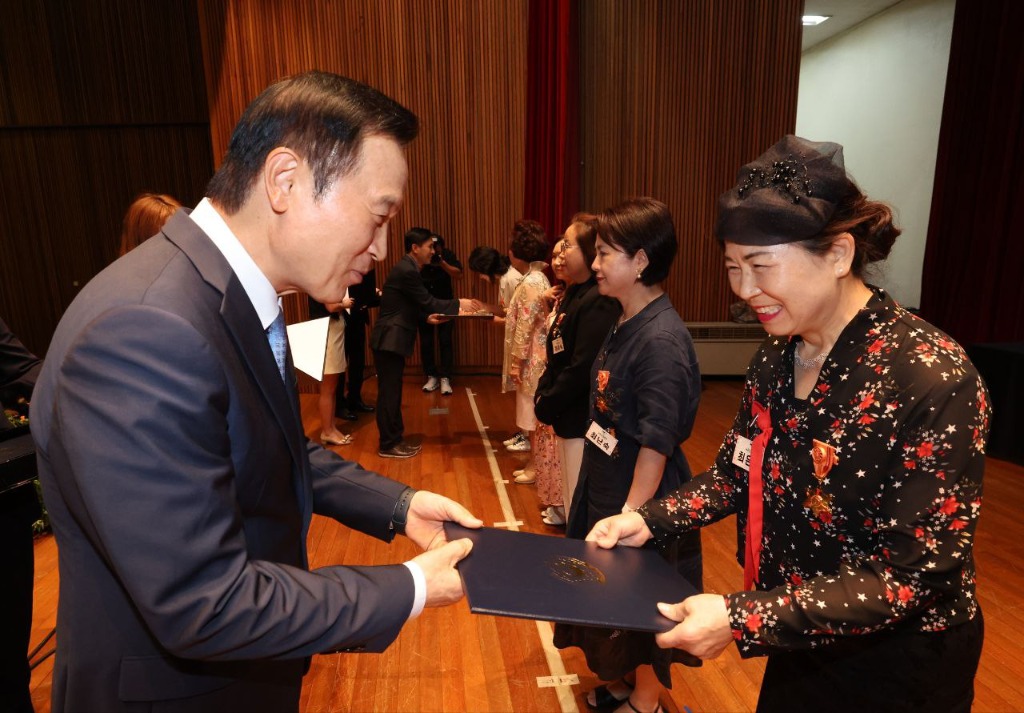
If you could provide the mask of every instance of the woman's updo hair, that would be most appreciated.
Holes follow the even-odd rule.
[[[597,216],[591,213],[581,212],[574,215],[569,224],[577,226],[576,239],[578,247],[589,270],[593,273],[592,264],[596,257]]]
[[[644,285],[650,286],[662,282],[668,275],[678,247],[672,216],[667,206],[654,198],[643,197],[628,200],[600,214],[597,219],[597,234],[608,244],[620,250],[630,258],[634,257],[642,248],[648,257],[648,264],[638,277]]]
[[[895,225],[891,207],[885,203],[871,200],[851,181],[852,191],[837,203],[835,211],[819,235],[799,243],[812,254],[821,255],[828,251],[835,239],[846,232],[854,238],[855,251],[851,265],[851,274],[862,279],[867,265],[887,259],[895,242],[902,231]]]
[[[468,258],[468,266],[473,271],[492,278],[504,275],[509,270],[510,262],[508,257],[499,253],[495,248],[486,246],[478,246],[472,250]]]
[[[857,245],[850,272],[859,278],[868,264],[885,259],[900,231],[893,223],[892,209],[886,204],[869,200],[846,172],[842,146],[834,142],[819,142],[787,134],[760,156],[739,169],[734,186],[719,196],[715,236],[723,244],[727,241],[741,245],[762,246],[797,243],[814,254],[824,254],[838,236],[848,232]]]
[[[544,229],[537,221],[525,219],[515,221],[510,247],[510,251],[514,257],[528,263],[544,260],[547,256],[549,249]]]

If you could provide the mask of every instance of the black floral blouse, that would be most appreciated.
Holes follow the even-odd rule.
[[[725,596],[732,629],[742,656],[762,655],[778,650],[813,648],[833,643],[837,637],[869,633],[901,623],[913,631],[939,631],[970,620],[978,613],[972,544],[981,502],[985,444],[991,413],[986,387],[958,343],[907,311],[875,287],[873,297],[844,330],[821,369],[818,381],[806,401],[794,398],[793,354],[798,338],[768,338],[748,368],[740,409],[712,467],[664,499],[647,503],[640,511],[656,539],[669,538],[736,513],[741,565],[748,509],[748,469],[733,464],[739,444],[760,434],[755,413],[767,407],[772,430],[764,449],[762,472],[763,529],[756,589]]]

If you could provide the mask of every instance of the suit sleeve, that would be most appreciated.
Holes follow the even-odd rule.
[[[41,366],[41,361],[24,347],[22,343],[13,335],[4,321],[0,318],[0,401],[17,398],[22,396],[28,398],[37,379]]]
[[[366,470],[357,463],[343,459],[335,453],[311,441],[307,441],[307,452],[310,461],[314,496],[314,512],[338,520],[351,528],[390,543],[395,534],[391,526],[393,512],[399,497],[406,488],[405,484]]]
[[[135,306],[108,312],[84,329],[60,365],[54,390],[50,438],[40,444],[41,458],[66,469],[59,484],[91,543],[128,594],[153,636],[172,654],[187,658],[217,660],[301,657],[334,649],[382,651],[397,635],[412,607],[413,581],[405,566],[325,567],[314,572],[268,560],[250,559],[231,450],[233,439],[260,438],[261,433],[236,433],[228,414],[235,404],[223,360],[190,322],[161,310]],[[379,531],[387,493],[373,493],[379,505],[370,519]],[[367,478],[375,491],[381,489],[376,477]]]
[[[435,314],[458,314],[459,308],[459,303],[457,299],[440,299],[433,296],[428,292],[421,276],[418,271],[411,269],[402,271],[396,287],[418,306],[424,315]]]

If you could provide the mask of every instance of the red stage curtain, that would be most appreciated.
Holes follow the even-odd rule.
[[[580,205],[578,20],[576,0],[531,0],[529,12],[527,107],[524,208],[523,217],[537,220],[545,228],[550,242],[554,243]]]
[[[987,0],[983,2],[958,2],[956,6],[922,284],[921,315],[946,331],[965,346],[983,342],[1024,341],[1024,123],[1024,4],[1018,0]]]

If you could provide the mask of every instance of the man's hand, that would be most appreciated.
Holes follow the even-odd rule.
[[[608,549],[620,545],[635,547],[640,547],[653,537],[642,517],[637,512],[632,512],[613,516],[600,520],[587,535],[586,540],[597,543],[601,548]]]
[[[482,306],[480,301],[476,299],[460,298],[459,300],[460,308],[460,312],[467,313],[473,313],[481,311]]]
[[[455,568],[455,564],[468,555],[472,548],[471,540],[463,538],[436,547],[415,557],[412,561],[417,563],[422,569],[426,582],[426,607],[436,607],[448,605],[461,599],[464,593],[460,576]]]
[[[474,516],[462,505],[448,498],[429,491],[421,490],[416,492],[410,504],[406,519],[405,534],[423,550],[429,550],[443,546],[447,541],[442,524],[450,520],[468,528],[475,529],[481,527],[483,522]]]
[[[680,623],[668,632],[656,635],[656,643],[663,648],[680,648],[704,660],[713,659],[720,655],[733,640],[725,599],[720,595],[707,593],[692,596],[677,604],[658,603],[658,607],[663,616]]]

